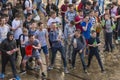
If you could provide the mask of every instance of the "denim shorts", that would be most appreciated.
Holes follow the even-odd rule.
[[[47,45],[40,48],[42,49],[39,50],[41,53],[41,50],[43,50],[43,52],[46,56],[48,53],[48,49]]]
[[[28,60],[32,57],[36,59],[36,60],[41,59],[40,55],[33,56],[29,56],[25,55],[24,58],[24,60]]]

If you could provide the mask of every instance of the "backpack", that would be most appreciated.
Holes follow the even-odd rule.
[[[21,38],[23,35],[23,42],[25,40],[25,36],[26,35],[22,34],[19,36],[18,43],[20,46],[21,48]]]
[[[28,1],[29,3],[29,7],[30,5],[30,1],[28,0],[24,0],[23,2],[22,9],[25,10],[26,9],[25,6],[25,2]]]

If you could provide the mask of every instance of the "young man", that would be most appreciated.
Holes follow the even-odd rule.
[[[92,25],[92,23],[88,20],[90,19],[89,16],[85,16],[85,17],[82,23],[81,24],[83,30],[82,34],[83,34],[86,40],[86,43],[90,37],[90,33]]]
[[[66,13],[68,9],[68,4],[70,3],[66,0],[64,1],[64,5],[63,3],[60,9],[62,18],[62,24],[64,30],[65,22],[65,13]]]
[[[19,37],[20,45],[21,54],[22,58],[23,59],[25,55],[25,44],[28,40],[28,30],[25,28],[23,28],[23,35],[22,33]]]
[[[85,7],[83,11],[84,12],[84,16],[89,15],[91,8],[91,3],[92,2],[88,1],[85,3]]]
[[[52,50],[52,54],[51,63],[49,69],[53,69],[54,64],[57,52],[58,50],[61,54],[62,60],[63,60],[64,68],[64,72],[67,73],[68,73],[67,68],[66,55],[64,51],[64,47],[62,43],[62,37],[59,33],[56,27],[56,23],[53,23],[51,27],[51,31],[49,32],[49,36],[51,44]]]
[[[42,75],[42,76],[46,76],[45,75],[43,71],[43,66],[42,61],[40,57],[39,49],[41,49],[41,46],[38,40],[34,38],[36,37],[35,36],[31,34],[29,35],[29,39],[25,44],[26,48],[28,46],[32,46],[33,50],[32,48],[32,54],[30,56],[26,55],[25,56],[22,62],[22,67],[23,69],[21,73],[25,73],[26,72],[25,68],[26,66],[26,62],[32,57],[33,57],[37,60],[38,64],[39,66],[40,64]]]
[[[75,33],[75,34],[72,40],[73,49],[72,58],[72,68],[75,68],[75,62],[77,53],[79,53],[80,58],[82,63],[84,72],[87,73],[86,67],[87,69],[86,64],[84,58],[84,50],[86,46],[86,42],[84,37],[81,35],[81,31],[80,30],[76,30]]]
[[[105,18],[105,50],[103,50],[108,52],[111,51],[112,53],[113,49],[113,45],[112,42],[113,36],[112,38],[113,34],[113,31],[112,26],[114,25],[114,21],[113,23],[112,19],[110,19],[110,15],[107,15],[106,13]],[[109,49],[109,47],[110,47],[110,48]]]
[[[30,29],[30,25],[33,20],[32,18],[32,14],[30,12],[29,14],[28,12],[27,17],[24,23],[23,22],[23,27],[28,29],[29,30]]]
[[[76,30],[75,26],[75,22],[73,21],[72,21],[68,24],[66,24],[64,32],[65,40],[65,48],[66,56],[68,59],[70,63],[71,61],[72,55],[72,51],[73,47],[71,43],[72,38],[74,35],[75,30]]]
[[[77,15],[75,9],[74,11],[74,7],[73,4],[71,4],[69,5],[69,9],[65,14],[65,19],[66,23],[70,23],[70,21],[74,21],[74,20],[76,16]]]
[[[37,25],[36,21],[32,21],[30,27],[29,32],[28,30],[29,34],[31,34],[35,35],[36,29],[37,29]]]
[[[57,17],[58,15],[59,10],[58,7],[51,1],[53,0],[48,0],[48,3],[46,7],[46,11],[48,16],[50,16],[50,12],[52,11],[56,11]]]
[[[81,31],[82,32],[83,32],[82,25],[81,27],[81,22],[82,22],[84,18],[83,14],[83,10],[79,10],[77,15],[74,20],[75,20],[75,25],[76,29],[80,29]]]
[[[6,22],[4,17],[1,17],[0,20],[1,23],[0,28],[0,45],[2,41],[6,38],[7,38],[7,33],[9,32],[10,28],[5,24]]]
[[[36,8],[33,6],[32,0],[25,0],[23,6],[25,7],[24,11],[25,19],[27,14],[28,13],[32,13],[32,11],[35,15],[35,19],[38,15]]]
[[[47,30],[43,28],[43,23],[41,22],[38,23],[39,31],[38,29],[35,33],[36,38],[40,41],[41,45],[41,49],[42,49],[45,55],[46,60],[46,64],[48,68],[49,62],[49,57],[47,44],[48,38],[48,34]],[[40,51],[41,51],[41,50],[40,49]]]
[[[4,79],[5,75],[5,68],[8,62],[9,60],[12,68],[12,70],[13,74],[16,80],[21,80],[19,76],[17,75],[15,63],[15,55],[16,51],[20,50],[16,47],[16,41],[15,41],[13,36],[13,32],[8,32],[7,34],[7,38],[4,40],[2,42],[0,46],[0,50],[2,53],[2,70],[1,68],[2,71],[0,75],[0,78]]]
[[[48,28],[50,28],[51,24],[54,23],[61,24],[61,19],[60,18],[56,16],[56,12],[55,11],[51,11],[50,13],[50,17],[47,23]]]
[[[92,57],[95,55],[98,61],[99,65],[101,69],[101,72],[104,72],[103,64],[102,63],[99,52],[98,48],[101,44],[99,39],[96,35],[96,31],[92,30],[94,31],[91,31],[91,37],[88,41],[89,51],[90,49],[88,59],[88,63],[87,67],[89,67],[91,63]]]
[[[94,29],[96,21],[96,20],[94,12],[94,10],[91,10],[89,14],[90,18],[90,20],[89,20],[92,24],[92,28],[90,28],[96,30]]]
[[[18,14],[15,14],[15,18],[12,22],[12,30],[14,33],[14,37],[16,41],[17,45],[18,48],[19,45],[19,37],[22,33],[22,23],[21,25],[22,21],[20,19],[21,15],[20,17],[20,14],[16,13]]]

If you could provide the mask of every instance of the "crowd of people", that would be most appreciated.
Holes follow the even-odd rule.
[[[56,0],[56,3],[51,0],[47,0],[47,5],[43,4],[42,0],[13,0],[13,4],[7,0],[0,0],[0,40],[1,62],[1,70],[0,79],[4,79],[5,77],[5,69],[8,62],[9,60],[11,65],[13,74],[15,79],[17,80],[21,80],[20,76],[19,76],[16,68],[16,64],[15,64],[18,57],[18,53],[19,49],[22,57],[20,65],[19,64],[20,70],[20,74],[26,73],[26,70],[30,67],[28,64],[29,59],[34,58],[35,58],[35,67],[39,67],[40,66],[42,76],[46,76],[44,70],[42,57],[41,55],[43,50],[43,52],[45,56],[47,71],[54,69],[54,67],[57,51],[59,51],[61,55],[61,58],[63,62],[64,71],[66,74],[69,73],[68,64],[72,65],[70,69],[75,69],[75,63],[77,54],[79,54],[80,59],[82,63],[83,71],[86,73],[88,73],[87,69],[89,68],[92,61],[91,61],[93,56],[95,56],[98,61],[102,73],[106,72],[105,71],[104,67],[101,60],[99,46],[101,46],[101,38],[103,38],[104,44],[104,51],[102,52],[113,52],[114,50],[115,45],[114,44],[113,46],[114,40],[117,45],[120,40],[120,6],[116,3],[118,2],[114,1],[110,4],[105,7],[105,3],[104,0],[81,0],[78,5],[76,0],[64,0],[64,2],[59,8],[59,0]],[[43,18],[47,18],[47,22],[41,22],[43,21],[39,20]],[[39,11],[45,15],[43,16],[39,16]],[[87,55],[88,59],[86,64],[85,57]],[[103,37],[101,37],[101,33],[103,33]]]

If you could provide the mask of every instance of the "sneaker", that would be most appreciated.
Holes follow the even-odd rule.
[[[109,50],[105,50],[107,49],[103,50],[103,52],[109,52]]]
[[[105,70],[101,70],[101,73],[106,73]]]
[[[120,37],[118,37],[118,41],[120,41]]]
[[[42,77],[46,77],[45,73],[43,72],[41,73]]]
[[[118,40],[115,40],[115,43],[118,44],[119,44]]]
[[[86,73],[87,75],[88,72],[86,68],[84,71],[84,73]]]
[[[26,70],[23,70],[19,73],[22,74],[26,74]]]
[[[89,66],[91,65],[87,65],[87,68],[91,67]]]
[[[5,76],[2,72],[0,75],[1,80],[2,78],[3,80]]]
[[[39,15],[37,15],[34,19],[35,21],[39,21],[40,19]]]
[[[49,66],[48,69],[48,70],[52,70],[53,68],[53,66]]]
[[[64,72],[64,73],[68,74],[69,72],[65,67]]]
[[[77,67],[72,67],[69,69],[75,70],[76,68]]]
[[[35,69],[36,70],[40,70],[40,66],[39,65],[35,66],[34,70]]]
[[[18,76],[16,76],[15,78],[16,80],[20,80],[22,79]]]

